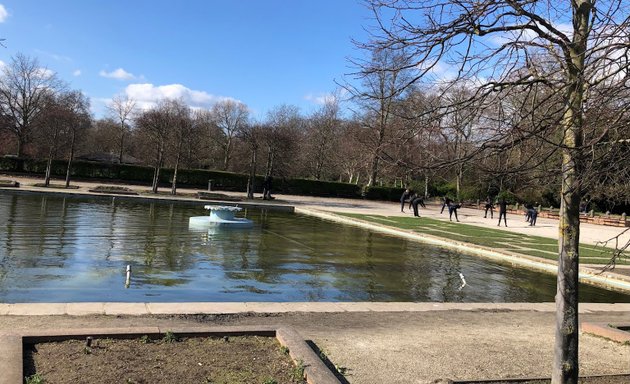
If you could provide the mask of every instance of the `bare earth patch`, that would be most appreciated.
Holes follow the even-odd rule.
[[[43,383],[56,384],[91,383],[95,384],[124,383],[130,384],[159,383],[212,383],[223,384],[232,383],[275,384],[303,383],[303,369],[292,362],[286,349],[282,348],[275,338],[259,336],[233,336],[220,338],[206,337],[184,338],[176,340],[171,336],[161,340],[151,340],[146,337],[139,339],[103,339],[93,340],[90,347],[86,347],[86,341],[74,340],[41,343],[25,346],[24,361],[24,372],[26,377],[43,378]]]

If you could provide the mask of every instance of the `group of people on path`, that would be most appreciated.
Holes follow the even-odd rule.
[[[414,215],[415,217],[419,217],[418,210],[418,204],[425,209],[424,198],[412,192],[408,187],[403,193],[400,199],[401,205],[401,212],[405,213],[404,208],[406,202],[409,202],[409,209],[413,209]],[[443,214],[445,208],[448,208],[449,216],[449,220],[452,221],[453,214],[457,222],[459,222],[457,211],[462,206],[461,203],[455,203],[450,197],[446,196],[443,199],[443,203],[439,214]],[[499,216],[499,220],[497,226],[501,226],[501,219],[507,228],[507,211],[508,203],[504,197],[497,201]],[[535,226],[538,214],[538,212],[532,204],[525,204],[526,216],[526,222],[530,223],[529,226]],[[490,219],[493,219],[493,215],[495,207],[495,203],[492,197],[488,196],[485,205],[484,219],[488,217],[488,212],[490,212]]]

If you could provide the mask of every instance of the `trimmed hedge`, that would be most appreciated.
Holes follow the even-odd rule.
[[[406,188],[394,187],[388,187],[372,186],[370,187],[366,187],[364,193],[364,197],[370,200],[399,201],[402,195]]]
[[[75,178],[120,181],[131,183],[151,184],[154,171],[152,167],[132,165],[81,161],[74,161],[72,166],[71,175]],[[276,193],[330,197],[361,198],[361,187],[354,184],[303,179],[282,179],[274,178],[272,191]],[[181,187],[189,187],[207,190],[209,180],[212,180],[212,188],[220,190],[245,192],[247,187],[247,175],[237,173],[192,169],[179,169],[177,176],[177,185]],[[0,158],[0,172],[44,174],[46,169],[46,160],[15,158]],[[64,160],[54,160],[52,164],[51,175],[61,177],[65,177],[67,162]],[[163,168],[160,173],[160,186],[170,186],[173,175],[173,169]],[[256,176],[255,185],[255,192],[261,193],[264,176]]]

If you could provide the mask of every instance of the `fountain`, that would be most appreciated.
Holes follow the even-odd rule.
[[[253,225],[253,221],[245,218],[234,218],[235,213],[241,211],[243,208],[232,206],[223,206],[205,205],[204,209],[209,210],[210,214],[207,216],[195,216],[189,218],[189,227],[196,228],[223,227],[236,228],[251,228]]]

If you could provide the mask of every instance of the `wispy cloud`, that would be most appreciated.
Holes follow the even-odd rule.
[[[0,4],[0,23],[4,22],[8,18],[9,14],[4,5]]]
[[[334,102],[337,99],[335,95],[328,93],[326,94],[308,94],[303,98],[306,100],[310,102],[314,103],[318,105],[323,105],[330,102]]]
[[[236,100],[229,97],[219,96],[210,94],[204,91],[194,90],[186,87],[180,84],[171,84],[158,86],[148,83],[131,84],[126,87],[124,92],[130,98],[136,101],[139,108],[148,109],[156,105],[160,100],[171,99],[179,99],[191,107],[196,108],[206,108],[210,107],[217,102],[223,100]]]
[[[76,77],[81,76],[82,72],[80,69],[77,69],[73,71],[72,75]]]
[[[310,93],[304,96],[304,99],[315,104],[320,105],[324,105],[328,103],[337,102],[342,101],[347,95],[348,91],[342,88],[337,90],[333,92],[325,93]]]
[[[74,61],[70,57],[63,55],[55,53],[37,49],[35,49],[35,51],[38,55],[47,56],[51,58],[56,61],[65,62],[70,62]]]
[[[115,70],[110,72],[103,70],[99,71],[99,75],[106,78],[110,78],[120,80],[132,80],[136,79],[136,76],[126,71],[122,68],[119,68]]]

